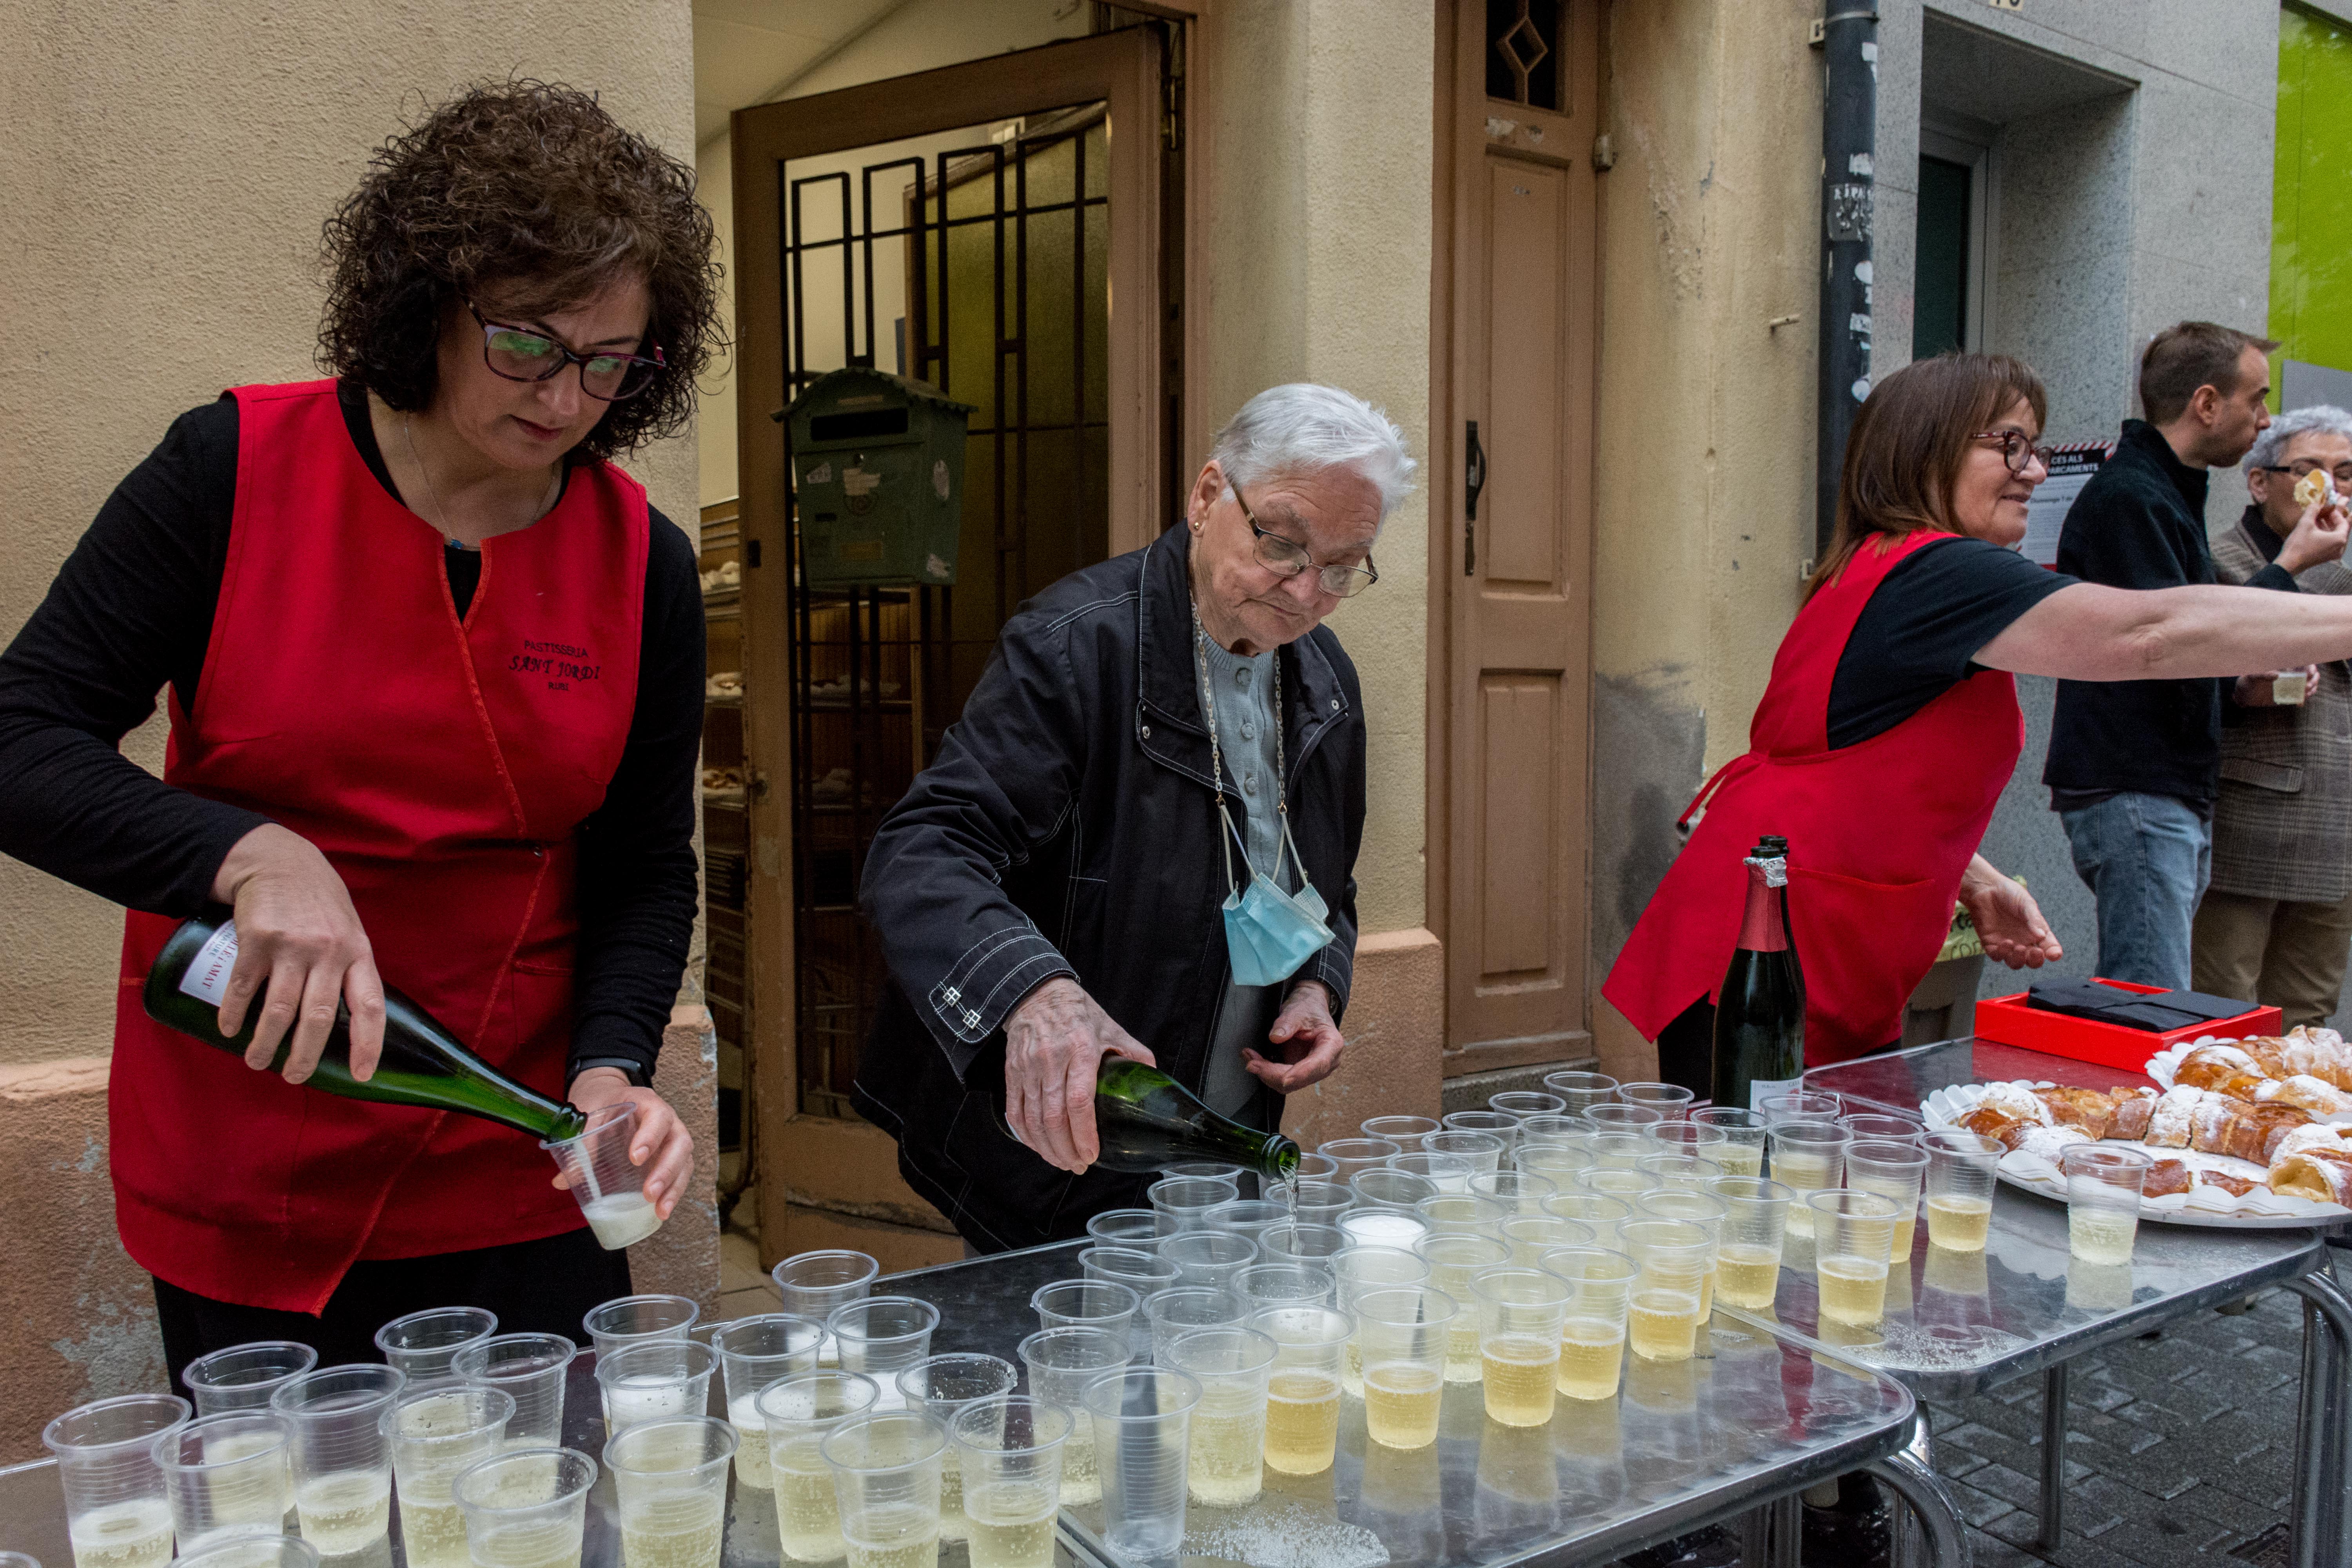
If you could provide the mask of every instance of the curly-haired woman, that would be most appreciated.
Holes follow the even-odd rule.
[[[634,1100],[646,1189],[667,1216],[690,1172],[691,1138],[647,1081],[687,953],[697,894],[692,835],[704,637],[693,549],[609,458],[681,426],[715,338],[712,231],[687,167],[622,127],[583,92],[516,80],[467,91],[386,143],[323,233],[330,285],[316,383],[241,386],[182,416],[108,500],[0,664],[0,850],[129,907],[110,1086],[110,1157],[123,1245],[151,1272],[173,1375],[195,1354],[242,1340],[299,1339],[332,1362],[371,1359],[373,1330],[402,1311],[457,1302],[491,1308],[509,1330],[574,1331],[585,1308],[628,1289],[625,1255],[599,1250],[530,1140],[485,1122],[301,1092],[341,1002],[350,1008],[354,1071],[373,1067],[388,980],[514,1077],[585,1109]],[[159,1028],[139,1006],[139,980],[177,921],[211,905],[232,905],[240,943],[220,1026],[259,1020],[246,1066]],[[161,781],[121,756],[117,742],[152,712],[167,688],[172,742]],[[281,1081],[264,1068],[291,1035]]]

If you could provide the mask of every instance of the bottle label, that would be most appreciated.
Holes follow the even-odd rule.
[[[180,991],[217,1006],[224,997],[237,958],[237,939],[233,922],[224,922],[202,947],[178,984]]]
[[[1770,1097],[1795,1092],[1801,1087],[1801,1078],[1782,1080],[1751,1079],[1748,1109],[1761,1114],[1763,1100]]]

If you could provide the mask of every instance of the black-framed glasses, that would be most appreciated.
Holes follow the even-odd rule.
[[[2037,459],[2046,469],[2052,465],[2053,447],[2037,445],[2022,431],[2010,429],[1977,432],[1971,439],[1997,442],[2000,447],[2005,464],[2012,474],[2021,475]]]
[[[2298,482],[2314,472],[2325,468],[2328,469],[2339,491],[2352,491],[2352,463],[2336,465],[2332,467],[2306,459],[2285,465],[2259,465],[2261,471],[2290,475]]]
[[[467,308],[485,332],[485,362],[492,372],[509,380],[529,383],[548,381],[571,364],[579,364],[583,390],[589,395],[609,403],[629,398],[646,390],[667,365],[658,345],[650,357],[604,351],[581,355],[544,332],[488,320],[468,300]]]
[[[1368,552],[1363,567],[1315,563],[1305,548],[1294,541],[1261,527],[1238,487],[1229,485],[1255,536],[1255,553],[1258,563],[1286,578],[1294,577],[1310,567],[1319,567],[1318,585],[1325,594],[1339,597],[1351,597],[1376,583],[1380,578]]]

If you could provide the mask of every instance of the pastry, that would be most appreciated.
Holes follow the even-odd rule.
[[[2352,1151],[2314,1147],[2286,1156],[2272,1167],[2267,1180],[2271,1189],[2281,1194],[2309,1198],[2318,1202],[2352,1205]]]
[[[2200,1170],[2196,1174],[2197,1184],[2219,1188],[2239,1197],[2244,1196],[2259,1184],[2256,1179],[2209,1170]]]
[[[2079,1128],[2088,1139],[2098,1140],[2107,1136],[2116,1116],[2116,1100],[2109,1093],[2080,1088],[2062,1087],[2037,1091],[2037,1097],[2047,1108],[2053,1125]]]
[[[2272,1159],[2274,1165],[2290,1155],[2312,1149],[2341,1150],[2346,1147],[2339,1131],[2332,1127],[2314,1123],[2293,1129],[2273,1148]]]
[[[2086,1132],[2077,1127],[2044,1127],[2026,1125],[2018,1129],[2017,1142],[2011,1145],[2017,1152],[2038,1156],[2063,1169],[2064,1151],[2070,1146],[2095,1142]]]
[[[2258,1087],[2253,1097],[2257,1102],[2276,1102],[2294,1106],[2315,1115],[2331,1115],[2352,1110],[2352,1096],[2320,1078],[2307,1074],[2299,1073],[2267,1081]]]
[[[2293,493],[2295,505],[2300,509],[2307,510],[2315,503],[2330,496],[2333,490],[2332,479],[2327,469],[2315,468],[2296,482]]]
[[[2050,1109],[2036,1092],[2021,1085],[2000,1083],[1988,1086],[1979,1105],[2005,1114],[2014,1120],[2045,1125],[2051,1124],[2053,1119]]]
[[[2150,1113],[2147,1131],[2142,1141],[2152,1147],[2168,1148],[2187,1148],[2190,1143],[2191,1120],[2195,1108],[2206,1098],[2207,1091],[2189,1086],[2177,1084],[2157,1098]]]
[[[2233,1045],[2219,1044],[2197,1047],[2184,1057],[2175,1070],[2175,1082],[2248,1099],[2269,1076],[2252,1055]]]
[[[2151,1089],[2115,1089],[2115,1115],[2106,1137],[2130,1141],[2144,1141],[2148,1133],[2158,1098],[2157,1091]]]
[[[2185,1163],[2178,1159],[2165,1159],[2154,1162],[2144,1179],[2143,1197],[2158,1197],[2189,1191],[2192,1181],[2191,1173]]]

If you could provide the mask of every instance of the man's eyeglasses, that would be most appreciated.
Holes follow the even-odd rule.
[[[651,358],[609,351],[580,355],[544,333],[488,320],[469,301],[467,308],[485,332],[485,362],[495,374],[513,381],[533,383],[551,379],[571,364],[579,364],[583,390],[589,395],[609,403],[629,398],[646,390],[667,365],[657,345]]]
[[[2002,452],[2004,462],[2012,474],[2021,475],[2035,461],[2040,461],[2046,470],[2052,463],[2053,450],[2051,447],[2035,445],[2030,437],[2018,430],[1978,431],[1971,439],[1998,443]]]
[[[1293,577],[1317,564],[1304,547],[1294,541],[1261,527],[1237,486],[1229,486],[1255,535],[1255,554],[1258,563],[1285,578]],[[1339,597],[1352,597],[1380,579],[1368,552],[1363,567],[1329,563],[1319,565],[1318,585],[1324,594]]]
[[[2328,466],[2310,460],[2303,460],[2286,465],[2259,465],[2261,471],[2291,475],[2298,483],[2312,473]],[[2352,492],[2352,464],[2338,464],[2329,469],[2339,492]]]

